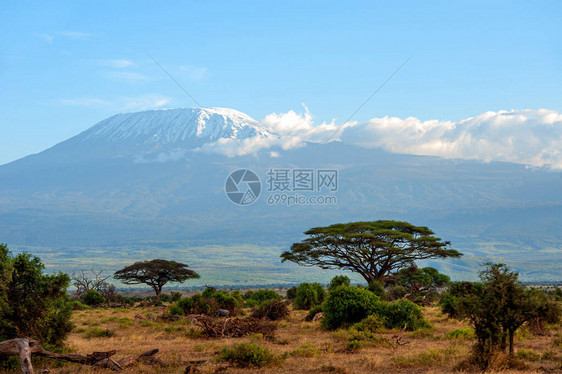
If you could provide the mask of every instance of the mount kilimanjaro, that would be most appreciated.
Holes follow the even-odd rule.
[[[209,145],[233,141],[240,144],[250,138],[269,140],[278,136],[254,119],[236,110],[220,108],[184,108],[120,114],[111,117],[83,132],[40,153],[0,166],[0,241],[17,250],[27,250],[42,256],[47,264],[71,270],[96,266],[116,266],[143,258],[173,257],[204,269],[207,285],[214,279],[220,283],[281,283],[293,281],[300,270],[291,264],[279,264],[278,255],[292,243],[301,239],[303,231],[315,226],[362,220],[395,219],[428,226],[466,255],[460,261],[431,264],[459,278],[473,278],[483,260],[507,263],[519,271],[525,281],[548,281],[559,277],[562,235],[559,229],[559,220],[562,215],[562,179],[559,173],[507,163],[487,163],[388,153],[379,149],[365,149],[338,141],[329,142],[316,154],[318,143],[308,143],[296,150],[273,146],[243,156],[229,157],[208,150]],[[326,169],[338,171],[337,203],[330,205],[273,205],[267,203],[267,180],[270,169]],[[251,169],[261,180],[261,196],[252,204],[244,206],[233,204],[225,193],[225,183],[230,173],[239,169]],[[310,277],[319,277],[319,272],[312,272]]]

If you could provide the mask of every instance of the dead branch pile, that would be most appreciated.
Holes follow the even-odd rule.
[[[260,306],[254,309],[251,315],[254,318],[265,318],[273,321],[285,318],[285,317],[289,316],[289,310],[285,301],[278,301]]]
[[[278,325],[271,321],[251,317],[239,318],[215,318],[204,315],[189,316],[194,324],[202,329],[204,334],[212,338],[233,337],[240,337],[252,334],[261,334],[267,338],[272,338],[274,335]]]

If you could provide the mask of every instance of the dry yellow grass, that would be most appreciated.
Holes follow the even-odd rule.
[[[85,354],[95,351],[118,350],[115,359],[136,355],[154,348],[161,350],[157,356],[168,366],[156,367],[142,364],[126,369],[122,373],[183,373],[190,361],[207,360],[198,368],[200,373],[214,373],[226,364],[217,360],[217,355],[222,348],[236,343],[252,341],[272,351],[279,359],[277,364],[264,368],[255,369],[228,367],[227,373],[448,373],[467,356],[473,341],[466,338],[451,338],[446,335],[456,329],[467,328],[466,324],[446,318],[436,307],[425,308],[424,313],[434,328],[415,332],[386,331],[376,334],[376,340],[354,346],[349,344],[349,331],[330,332],[322,330],[319,322],[304,322],[302,311],[293,311],[289,320],[280,321],[276,339],[271,342],[258,336],[230,339],[210,339],[198,336],[197,329],[186,319],[170,322],[135,321],[135,315],[160,315],[165,308],[95,309],[75,312],[72,319],[77,326],[66,342],[72,352]],[[538,337],[523,333],[517,338],[516,349],[530,350],[539,355],[539,359],[525,361],[527,370],[510,372],[542,373],[541,368],[560,368],[562,357],[561,350],[553,341],[562,335],[561,329],[553,329],[550,336]],[[109,373],[109,370],[95,369],[67,363],[62,367],[50,369],[52,373]],[[383,340],[396,341],[396,335],[401,335],[401,341],[409,344],[392,346]]]

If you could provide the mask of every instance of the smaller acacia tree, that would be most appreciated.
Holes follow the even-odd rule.
[[[188,268],[189,265],[173,261],[159,259],[155,259],[150,261],[137,262],[118,271],[114,274],[114,278],[120,280],[125,284],[133,285],[138,284],[146,284],[153,288],[157,297],[157,303],[160,303],[160,299],[163,286],[171,282],[176,282],[181,283],[189,279],[195,279],[201,277],[194,271]]]
[[[543,318],[547,316],[550,321],[556,323],[560,318],[560,310],[557,304],[550,302],[544,293],[536,290],[526,290],[518,279],[518,273],[512,271],[503,264],[485,263],[486,268],[480,274],[481,284],[475,284],[472,288],[463,285],[456,290],[460,297],[448,300],[449,308],[458,319],[468,319],[474,327],[477,340],[474,350],[474,360],[483,369],[487,369],[495,352],[508,350],[510,356],[514,355],[514,338],[516,330],[527,322]]]

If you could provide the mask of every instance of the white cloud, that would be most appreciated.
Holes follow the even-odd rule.
[[[448,158],[480,160],[485,162],[496,161],[510,162],[539,167],[548,166],[562,170],[562,113],[546,109],[530,110],[492,111],[458,121],[421,120],[414,117],[402,118],[392,117],[374,118],[365,123],[345,123],[340,132],[334,121],[315,125],[311,114],[305,106],[305,112],[300,114],[292,110],[281,114],[273,113],[265,117],[261,123],[273,133],[271,137],[257,136],[243,140],[221,139],[202,147],[203,151],[219,153],[232,157],[245,154],[252,154],[264,149],[270,149],[270,156],[275,157],[279,154],[274,148],[287,150],[301,147],[308,142],[342,141],[346,143],[371,148],[379,148],[395,153],[436,156]]]
[[[323,123],[318,125],[314,125],[314,118],[306,106],[303,105],[305,112],[304,114],[299,114],[292,110],[286,113],[281,114],[273,113],[266,116],[262,121],[263,125],[279,136],[277,145],[286,150],[302,147],[308,142],[325,142],[333,135],[332,140],[338,140],[338,136],[341,130],[337,130],[339,126],[335,124],[335,119],[328,123]],[[348,127],[353,124],[345,124],[342,128]]]
[[[313,117],[305,106],[305,113],[299,114],[292,110],[286,113],[279,114],[273,113],[266,116],[260,123],[271,132],[271,136],[256,136],[244,139],[235,139],[221,138],[214,142],[205,144],[201,149],[205,152],[217,153],[232,157],[248,154],[254,154],[261,150],[276,147],[286,150],[298,148],[303,146],[308,142],[324,142],[339,129],[334,121],[314,126]],[[271,157],[276,157],[280,154],[275,151],[270,153]],[[337,135],[331,140],[338,140]]]
[[[133,62],[129,60],[125,59],[109,59],[105,60],[101,60],[100,63],[103,66],[107,66],[113,68],[122,68],[129,67],[133,65]]]
[[[402,118],[391,117],[375,118],[365,123],[346,129],[341,138],[344,142],[366,147],[377,147],[396,153],[438,156],[446,158],[470,159],[486,161],[504,161],[536,166],[550,165],[554,168],[562,169],[562,114],[555,111],[543,109],[535,110],[491,111],[456,122],[434,120],[422,121],[414,117]]]

